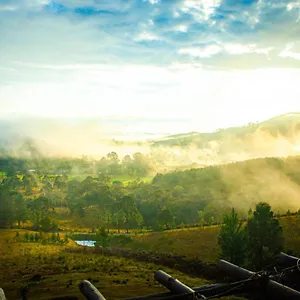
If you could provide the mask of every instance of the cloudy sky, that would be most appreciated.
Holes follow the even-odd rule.
[[[140,118],[148,121],[146,130],[154,129],[157,119],[166,121],[167,130],[160,124],[157,130],[179,132],[196,131],[209,131],[217,128],[245,124],[251,121],[260,121],[276,115],[300,110],[300,0],[120,0],[0,0],[0,118],[41,117],[59,117]]]

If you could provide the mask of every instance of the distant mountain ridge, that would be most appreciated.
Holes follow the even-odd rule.
[[[262,157],[280,157],[292,155],[296,155],[300,153],[300,112],[295,112],[277,116],[262,122],[250,123],[245,126],[220,129],[211,133],[197,133],[193,132],[184,134],[173,135],[153,142],[152,147],[165,147],[185,149],[191,148],[195,151],[199,151],[199,159],[203,161],[207,160],[205,164],[209,164],[213,159],[217,159],[217,163],[224,163]]]
[[[221,129],[219,129],[214,132],[209,133],[191,132],[187,133],[183,133],[167,136],[166,138],[158,140],[153,142],[153,146],[154,145],[166,144],[179,146],[191,142],[193,142],[204,139],[209,140],[215,140],[220,139],[226,135],[233,135],[240,136],[252,133],[259,129],[271,133],[272,135],[276,134],[280,134],[284,135],[289,134],[291,129],[295,129],[300,132],[300,112],[294,112],[281,115],[271,118],[265,121],[253,123],[249,123],[248,125],[237,127],[232,127]]]
[[[80,157],[84,155],[100,158],[110,152],[115,151],[121,156],[138,152],[152,152],[159,160],[161,165],[167,166],[172,169],[177,168],[186,168],[191,165],[206,166],[263,157],[282,157],[300,154],[300,112],[294,112],[278,116],[259,123],[250,123],[244,126],[220,129],[210,133],[204,133],[194,132],[173,134],[158,138],[146,139],[126,140],[127,135],[150,135],[162,133],[163,128],[153,120],[144,121],[145,126],[139,126],[139,120],[134,120],[130,123],[120,120],[82,119],[76,120],[44,119],[40,118],[0,121],[0,151],[21,156],[24,151],[23,142],[27,139],[32,140],[40,152],[46,156],[65,156]],[[168,125],[171,132],[176,132],[176,123],[173,118]],[[153,131],[148,131],[153,121]]]

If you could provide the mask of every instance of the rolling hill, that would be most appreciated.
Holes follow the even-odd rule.
[[[280,157],[299,154],[300,150],[300,113],[290,113],[275,117],[259,123],[251,123],[245,126],[220,129],[211,133],[198,133],[194,132],[190,133],[173,135],[163,139],[152,142],[152,147],[159,147],[179,149],[189,149],[197,154],[198,163],[203,164],[214,164],[225,163],[235,161],[240,161],[253,158],[264,157]]]

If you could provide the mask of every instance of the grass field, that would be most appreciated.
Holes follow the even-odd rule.
[[[20,299],[20,289],[29,285],[29,299],[50,299],[51,297],[66,296],[78,296],[78,299],[85,299],[80,294],[78,287],[78,283],[83,279],[87,279],[93,282],[96,287],[109,299],[114,299],[160,292],[165,291],[165,289],[153,280],[153,273],[162,267],[151,264],[142,263],[127,259],[115,257],[108,257],[97,254],[69,253],[65,251],[69,248],[81,248],[71,241],[66,245],[44,245],[36,243],[20,242],[15,239],[16,234],[16,230],[0,230],[0,287],[3,288],[8,299]],[[208,281],[200,278],[192,278],[179,272],[163,267],[164,270],[191,286],[197,286],[208,283]],[[31,278],[35,275],[42,275],[41,282],[31,282]],[[24,234],[25,230],[20,230],[20,235]]]
[[[183,255],[189,258],[202,260],[206,262],[214,262],[218,259],[219,247],[218,249],[217,238],[220,231],[220,226],[214,226],[210,227],[173,230],[162,232],[155,232],[131,237],[134,240],[127,246],[136,249],[142,249],[161,252],[169,252],[174,254]],[[280,222],[283,228],[283,232],[285,240],[285,251],[291,251],[296,254],[300,254],[300,216],[292,216],[280,218]]]
[[[147,182],[147,183],[152,181],[153,177],[154,176],[146,176],[142,177],[125,175],[115,175],[113,176],[107,176],[109,177],[111,182],[115,181],[119,181],[125,184],[138,179],[141,181]],[[93,177],[97,176],[94,174],[70,174],[68,178],[73,179],[81,181],[85,179],[85,178],[89,176]]]
[[[133,177],[127,176],[123,175],[125,176],[111,176],[110,178],[112,183],[114,181],[119,181],[124,183],[125,184],[138,179],[143,182],[148,183],[152,181],[153,177],[154,176],[139,177],[135,176]]]
[[[202,260],[208,262],[214,262],[218,257],[218,248],[217,239],[220,229],[218,226],[213,226],[209,227],[199,228],[184,229],[170,230],[162,232],[156,232],[133,236],[133,241],[127,246],[136,249],[142,249],[160,252],[169,252],[175,254],[186,256],[188,258]]]

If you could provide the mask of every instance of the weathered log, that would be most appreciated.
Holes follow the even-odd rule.
[[[167,293],[150,294],[150,295],[136,297],[132,297],[123,299],[124,300],[173,300],[177,300],[181,298],[182,296],[182,299],[186,298],[186,294],[177,295],[170,292],[165,292]],[[227,286],[228,286],[228,284],[220,283],[218,284],[214,284],[198,287],[193,288],[193,290],[197,293],[204,294],[205,296],[209,296],[215,294],[214,291],[217,291]]]
[[[189,287],[182,283],[180,281],[161,270],[155,272],[154,276],[155,280],[159,282],[173,293],[176,294],[183,294],[194,293],[195,291]]]
[[[241,280],[247,279],[250,277],[255,275],[255,273],[253,272],[238,266],[226,261],[227,260],[219,260],[219,262],[217,264],[218,268],[223,272],[228,275]]]
[[[244,279],[251,278],[261,279],[263,283],[265,279],[266,289],[267,293],[273,298],[286,299],[300,299],[300,292],[267,278],[265,278],[253,272],[235,265],[224,260],[220,260],[218,264],[220,270],[226,272],[228,275],[238,279]]]
[[[293,289],[289,287],[272,280],[269,280],[268,282],[267,289],[267,293],[273,297],[275,298],[284,299],[289,299],[293,300],[296,299],[300,299],[300,292]]]
[[[283,265],[289,267],[293,266],[297,266],[297,263],[300,269],[300,259],[296,257],[289,255],[285,253],[282,252],[276,256],[278,264]]]
[[[81,292],[86,298],[88,300],[105,300],[105,298],[97,289],[97,288],[88,281],[86,280],[80,281],[79,288]]]

